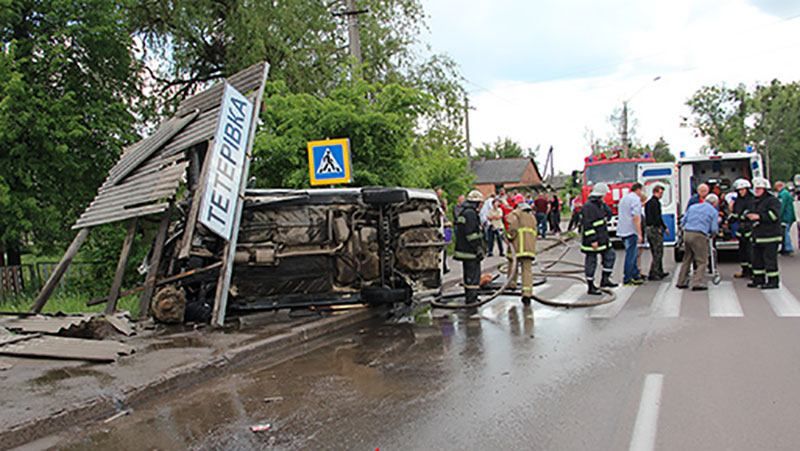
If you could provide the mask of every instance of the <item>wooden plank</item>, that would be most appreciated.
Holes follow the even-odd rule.
[[[149,314],[149,305],[154,291],[156,280],[167,235],[168,228],[172,211],[172,205],[167,209],[163,214],[156,237],[145,282],[144,288],[140,300],[139,319],[145,319]]]
[[[105,309],[105,314],[111,314],[115,312],[123,280],[125,270],[136,232],[138,221],[136,217],[130,220],[128,229],[119,258],[113,281],[109,293],[109,300]]]
[[[179,259],[183,259],[188,258],[191,247],[191,242],[193,238],[199,212],[200,205],[205,192],[205,188],[210,172],[210,165],[212,158],[210,158],[214,143],[214,139],[208,141],[206,153],[202,167],[201,175],[194,193],[193,192],[190,210],[187,218],[183,236],[180,245],[180,250],[178,256]]]
[[[32,312],[39,313],[47,302],[74,258],[80,248],[88,236],[89,228],[83,228],[78,233],[68,248],[58,265],[49,278],[37,297],[31,309]]]
[[[257,93],[254,100],[253,112],[246,149],[246,156],[236,204],[236,208],[232,226],[231,239],[226,245],[219,277],[212,314],[212,325],[216,327],[223,327],[224,325],[231,278],[234,265],[234,261],[244,201],[244,195],[249,175],[249,168],[252,157],[252,150],[254,138],[260,114],[262,100],[269,67],[269,63],[264,63],[263,71]]]
[[[102,224],[116,222],[136,217],[140,217],[152,214],[160,213],[166,210],[169,206],[169,202],[162,202],[162,203],[127,209],[124,206],[117,210],[112,211],[99,217],[93,217],[77,223],[71,228],[76,229],[90,227]]]

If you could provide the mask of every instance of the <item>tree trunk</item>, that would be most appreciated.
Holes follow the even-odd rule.
[[[13,242],[6,242],[5,247],[6,252],[7,256],[6,262],[8,266],[21,266],[21,253],[19,243]]]

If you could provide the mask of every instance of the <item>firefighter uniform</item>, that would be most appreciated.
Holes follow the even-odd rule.
[[[516,209],[507,216],[508,228],[508,237],[512,244],[516,255],[518,268],[511,268],[509,272],[513,278],[512,283],[508,286],[513,286],[516,279],[516,269],[521,268],[522,276],[522,303],[528,306],[533,295],[533,277],[532,266],[535,256],[536,250],[537,228],[538,224],[530,205],[524,202],[517,204]]]
[[[781,204],[778,198],[768,193],[765,189],[762,195],[755,198],[752,212],[759,215],[759,219],[753,223],[753,255],[752,266],[753,280],[748,286],[768,289],[779,288],[778,249],[783,239],[782,227],[780,220]],[[754,186],[759,187],[755,180]]]
[[[745,180],[737,180],[734,187],[741,186],[735,199],[731,216],[731,222],[736,231],[736,237],[738,241],[738,255],[742,271],[734,276],[738,278],[748,278],[752,277],[752,222],[746,217],[748,213],[753,213],[754,197],[750,191],[750,183]],[[746,190],[744,195],[741,194],[743,190]]]
[[[589,294],[601,294],[600,290],[595,286],[594,281],[597,265],[597,256],[602,255],[602,274],[601,287],[617,287],[610,279],[615,261],[615,254],[610,242],[610,238],[608,230],[608,219],[612,216],[609,208],[603,201],[603,197],[608,191],[607,185],[599,182],[594,188],[583,210],[581,251],[585,254],[585,273]]]
[[[482,200],[482,194],[477,191],[471,191],[456,218],[455,233],[455,249],[454,258],[462,262],[463,275],[466,303],[470,304],[478,301],[478,292],[480,288],[481,262],[484,257],[484,241],[485,234],[479,219],[478,209]]]

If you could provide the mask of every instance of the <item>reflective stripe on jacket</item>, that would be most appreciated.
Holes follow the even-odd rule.
[[[537,227],[538,224],[533,211],[524,211],[520,209],[516,209],[507,216],[508,228],[508,236],[513,245],[518,258],[533,258],[536,253]]]

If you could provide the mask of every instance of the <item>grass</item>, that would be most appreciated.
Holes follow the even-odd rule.
[[[86,303],[91,298],[85,294],[73,292],[58,292],[50,298],[48,302],[43,309],[43,313],[79,313],[102,312],[105,308],[105,304],[101,304],[93,306],[87,306]],[[34,301],[34,296],[30,295],[21,295],[13,298],[0,300],[0,311],[9,312],[28,312]],[[131,295],[119,299],[117,306],[117,311],[126,311],[130,312],[132,316],[138,315],[138,309],[139,297]]]

